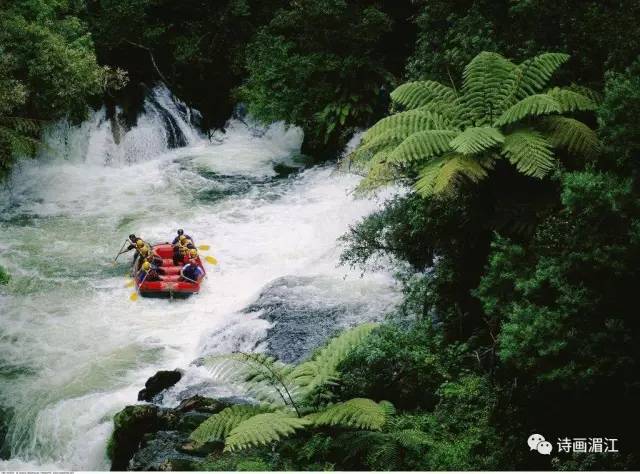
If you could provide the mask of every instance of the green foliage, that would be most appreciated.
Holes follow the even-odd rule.
[[[234,428],[231,431],[225,440],[225,451],[243,450],[250,447],[270,444],[293,434],[297,431],[311,424],[311,421],[305,418],[300,418],[288,412],[274,412],[255,415],[241,422]]]
[[[558,53],[544,53],[517,65],[496,53],[481,52],[465,67],[462,87],[459,94],[453,89],[432,81],[412,82],[402,86],[392,93],[392,99],[407,110],[383,119],[365,133],[360,149],[353,154],[352,162],[362,164],[368,156],[371,160],[364,168],[368,176],[361,184],[362,189],[376,187],[394,180],[396,174],[415,180],[415,190],[424,197],[452,192],[464,178],[475,183],[485,179],[501,157],[505,155],[520,173],[536,178],[545,177],[557,162],[552,148],[563,148],[574,154],[592,155],[599,148],[595,133],[586,125],[576,119],[560,116],[562,112],[592,110],[596,107],[591,97],[577,91],[554,88],[546,93],[541,93],[558,67],[569,59],[567,55]]]
[[[89,101],[106,90],[121,87],[127,80],[123,72],[98,65],[91,37],[84,22],[80,19],[82,8],[81,2],[44,0],[17,0],[0,5],[0,172],[7,170],[14,156],[29,156],[34,154],[39,144],[37,139],[42,122],[67,116],[76,120],[84,118]]]
[[[249,405],[236,405],[226,408],[218,413],[213,415],[201,424],[200,424],[196,430],[191,433],[190,438],[200,444],[202,444],[213,441],[221,441],[225,439],[235,427],[244,421],[268,410],[266,407]]]
[[[600,132],[606,144],[606,152],[611,161],[615,163],[616,167],[631,171],[637,176],[640,163],[640,124],[637,119],[640,113],[640,56],[631,65],[624,73],[610,72],[607,77],[604,99],[598,113],[598,118],[600,125]]]
[[[11,279],[11,275],[9,273],[4,267],[0,265],[0,285],[7,285]]]
[[[363,343],[359,345],[339,367],[342,374],[341,396],[345,398],[365,396],[376,398],[386,397],[400,409],[434,409],[438,399],[436,392],[440,385],[453,376],[452,370],[461,362],[461,357],[464,351],[463,347],[447,347],[440,332],[434,328],[432,320],[427,319],[408,329],[395,325],[384,325],[372,333]]]
[[[380,87],[389,83],[391,79],[386,66],[382,47],[383,36],[391,30],[391,18],[378,8],[362,1],[348,2],[341,0],[303,0],[291,3],[286,9],[278,11],[269,24],[258,33],[247,49],[247,62],[248,78],[239,90],[239,97],[247,103],[252,114],[263,121],[283,120],[304,128],[306,144],[315,150],[340,140],[339,131],[367,123],[374,114]]]
[[[338,365],[347,357],[349,353],[360,345],[377,325],[373,323],[365,323],[354,328],[343,332],[331,340],[325,346],[314,353],[311,359],[297,366],[291,373],[291,378],[300,389],[303,397],[315,400],[322,399],[326,389],[336,384],[339,379]]]
[[[563,208],[559,214],[551,216],[539,227],[532,243],[527,247],[500,237],[496,238],[486,274],[482,279],[478,292],[486,313],[503,327],[499,339],[499,355],[504,362],[525,372],[534,374],[541,381],[553,381],[565,385],[586,384],[600,377],[610,376],[635,366],[633,352],[623,349],[635,324],[627,308],[633,308],[633,301],[626,301],[624,288],[629,288],[638,277],[636,268],[640,258],[637,215],[640,210],[634,197],[630,180],[595,172],[577,172],[564,175],[562,197]]]
[[[394,408],[392,404],[388,402],[384,402],[377,403],[369,399],[363,398],[354,398],[344,402],[333,404],[321,411],[308,416],[315,426],[334,426],[338,425],[348,427],[369,430],[381,430],[383,426],[387,423],[388,417],[394,413]]]
[[[305,428],[314,426],[337,425],[362,429],[381,429],[393,411],[393,406],[388,402],[377,403],[371,400],[361,398],[335,404],[327,404],[328,394],[327,390],[338,381],[337,367],[356,346],[375,328],[376,324],[365,324],[344,332],[331,340],[313,355],[311,359],[295,367],[284,364],[267,355],[238,353],[225,356],[208,357],[205,363],[217,371],[217,375],[228,380],[238,380],[245,383],[248,393],[265,403],[257,406],[236,406],[227,408],[209,418],[193,431],[190,438],[200,444],[224,439],[225,451],[241,450],[274,443]]]

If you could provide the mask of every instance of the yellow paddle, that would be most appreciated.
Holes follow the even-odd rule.
[[[210,245],[205,245],[207,244],[198,246],[198,249],[201,250],[206,251],[210,250]]]
[[[132,302],[137,301],[138,297],[139,296],[137,291],[133,291],[135,292],[132,292],[129,298]]]
[[[216,265],[218,262],[214,257],[210,256],[206,256],[204,257],[207,262],[213,265]]]
[[[133,280],[129,280],[126,284],[125,287],[128,288],[133,287],[135,283]]]

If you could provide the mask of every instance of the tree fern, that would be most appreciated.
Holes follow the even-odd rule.
[[[525,98],[516,103],[499,116],[494,123],[495,126],[503,126],[517,122],[528,116],[543,115],[547,115],[553,113],[561,113],[561,107],[558,101],[552,96],[545,94],[536,94]]]
[[[386,423],[388,419],[394,412],[393,405],[385,401],[378,403],[372,400],[364,398],[355,398],[345,402],[337,403],[328,407],[322,411],[308,416],[315,426],[340,426],[371,430],[381,430]]]
[[[452,139],[450,145],[453,150],[461,154],[468,155],[476,154],[486,150],[504,141],[504,137],[498,129],[491,127],[469,127]]]
[[[565,53],[544,53],[517,65],[496,53],[484,52],[476,56],[464,70],[462,87],[458,94],[453,88],[430,81],[406,83],[391,93],[394,102],[409,110],[391,115],[381,120],[365,133],[360,146],[349,159],[371,162],[359,189],[371,189],[398,179],[412,179],[417,192],[424,197],[452,191],[463,181],[477,182],[486,177],[497,159],[506,158],[519,172],[535,178],[543,178],[554,166],[556,148],[562,148],[573,154],[591,155],[599,148],[595,132],[580,121],[562,114],[593,111],[597,103],[596,93],[577,86],[547,88],[554,71],[569,59]]]
[[[426,157],[436,156],[452,149],[451,148],[450,142],[458,133],[451,130],[427,130],[420,132],[416,132],[403,141],[389,155],[389,161],[392,163],[408,163],[418,161]]]
[[[515,165],[518,170],[527,175],[540,178],[552,169],[554,162],[551,147],[551,143],[544,138],[542,134],[534,130],[528,129],[522,129],[508,135],[505,140],[503,148],[504,155]]]
[[[549,136],[549,140],[554,147],[567,149],[571,153],[591,156],[599,150],[600,145],[595,131],[579,120],[567,117],[549,117],[544,123],[550,132]]]
[[[547,95],[555,99],[559,105],[560,112],[589,111],[593,111],[597,109],[597,103],[592,98],[577,91],[566,88],[556,87],[546,92]]]
[[[292,380],[296,383],[307,396],[316,390],[326,386],[335,384],[338,378],[337,366],[346,358],[347,354],[363,341],[377,325],[373,323],[367,323],[343,332],[332,340],[315,354],[310,360],[303,363],[298,366],[292,371],[291,376]]]
[[[434,81],[418,81],[406,83],[400,86],[391,93],[391,99],[396,103],[409,110],[424,106],[434,101],[453,102],[456,98],[456,92],[450,87],[446,86]]]
[[[521,99],[538,92],[542,91],[556,70],[569,59],[569,55],[561,53],[544,53],[523,62],[519,67],[517,72],[518,76],[516,83],[515,98]]]
[[[232,430],[244,421],[260,414],[270,411],[270,409],[264,406],[242,405],[234,405],[224,409],[218,413],[211,416],[201,424],[191,433],[190,438],[200,444],[212,441],[222,440],[229,435]]]
[[[233,428],[225,440],[225,451],[232,451],[269,444],[280,440],[285,437],[289,436],[311,424],[311,421],[305,418],[300,418],[289,412],[262,413],[243,421]]]

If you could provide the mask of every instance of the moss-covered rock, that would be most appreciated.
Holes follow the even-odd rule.
[[[126,470],[133,455],[140,447],[145,434],[158,431],[163,428],[166,421],[158,417],[159,407],[152,405],[135,405],[126,407],[115,415],[114,420],[114,430],[107,447],[107,453],[112,462],[111,470]]]

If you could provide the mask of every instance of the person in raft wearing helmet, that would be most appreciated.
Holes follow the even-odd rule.
[[[140,282],[145,281],[159,281],[160,277],[158,272],[156,268],[146,259],[142,264],[140,270],[138,274],[138,278]]]
[[[147,259],[151,259],[152,255],[150,246],[141,239],[136,240],[136,256],[134,259],[137,257],[142,259],[141,262]]]
[[[173,247],[174,251],[173,256],[174,265],[178,265],[185,262],[189,255],[189,250],[194,249],[195,247],[191,240],[187,236],[183,234],[178,237],[178,241]]]
[[[197,250],[194,248],[189,250],[189,259],[185,266],[181,270],[180,274],[182,279],[190,282],[197,283],[203,274],[204,272],[200,267],[196,259],[197,255],[198,255]]]
[[[172,243],[172,245],[176,245],[181,238],[182,237],[184,236],[187,240],[192,241],[192,238],[188,235],[184,234],[184,230],[182,229],[178,229],[177,231],[177,235],[174,239]]]

